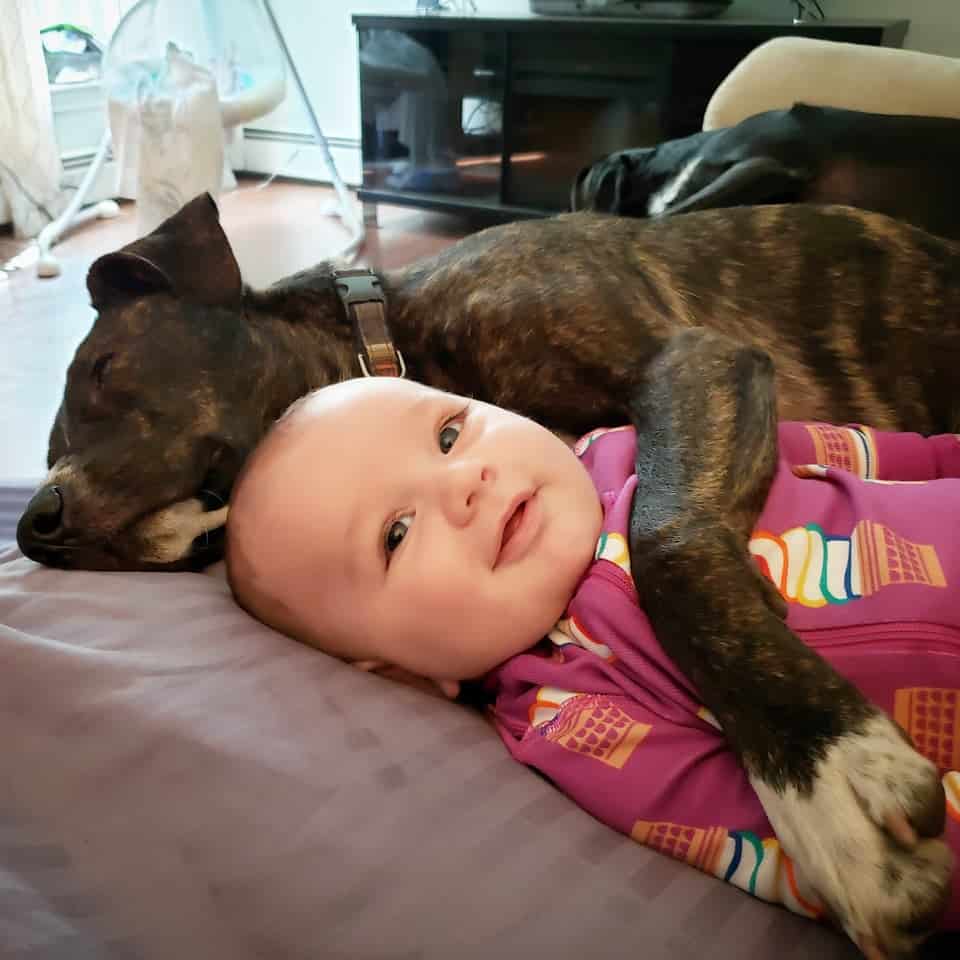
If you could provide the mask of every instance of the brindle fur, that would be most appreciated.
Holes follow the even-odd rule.
[[[383,276],[392,331],[412,378],[510,407],[568,434],[628,419],[630,394],[670,334],[699,325],[766,349],[776,358],[781,417],[866,422],[878,427],[950,432],[960,427],[954,383],[960,364],[960,247],[879,215],[847,208],[789,205],[699,212],[653,223],[588,213],[497,226],[469,236],[438,255]],[[245,290],[213,202],[199,196],[149,236],[93,263],[87,280],[98,319],[74,356],[50,442],[48,483],[60,487],[64,502],[60,528],[49,532],[28,507],[17,535],[26,554],[53,565],[114,569],[180,569],[205,565],[222,554],[221,533],[206,530],[192,545],[171,539],[169,507],[195,497],[211,508],[225,504],[239,465],[281,410],[305,391],[360,372],[327,262],[289,277],[262,291]]]

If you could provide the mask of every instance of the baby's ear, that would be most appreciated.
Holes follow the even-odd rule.
[[[459,681],[451,680],[433,680],[438,688],[448,699],[454,700],[460,695],[460,685]]]
[[[350,665],[364,672],[376,672],[387,665],[382,661],[372,660],[362,660],[360,661],[351,661]]]
[[[354,668],[367,672],[373,672],[392,680],[420,689],[433,694],[440,694],[449,699],[455,699],[459,696],[460,686],[459,681],[439,680],[419,676],[403,669],[378,660],[362,660],[350,662]]]

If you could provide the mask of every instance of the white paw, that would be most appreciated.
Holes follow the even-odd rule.
[[[915,751],[887,715],[876,713],[859,732],[845,735],[832,745],[818,765],[810,792],[789,786],[780,792],[757,780],[751,780],[782,845],[809,885],[816,890],[851,938],[873,956],[892,956],[912,952],[932,929],[949,893],[953,861],[948,847],[938,839],[923,839],[943,829],[944,795],[935,766]]]

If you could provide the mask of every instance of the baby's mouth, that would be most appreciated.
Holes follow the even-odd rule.
[[[516,508],[508,520],[504,528],[500,548],[500,553],[502,553],[522,522],[526,506],[527,501],[523,500]]]
[[[511,543],[515,541],[519,543],[524,539],[525,523],[528,519],[528,508],[532,498],[531,494],[523,494],[518,500],[503,525],[495,560],[494,567],[499,567],[503,562],[508,562],[516,551],[516,548],[511,548]]]

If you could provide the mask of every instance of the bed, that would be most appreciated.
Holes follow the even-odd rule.
[[[10,542],[26,487],[5,487],[0,496],[0,956],[44,960],[368,958],[372,960],[493,957],[728,958],[854,958],[858,953],[842,937],[640,846],[592,819],[540,777],[511,761],[483,717],[468,709],[348,667],[256,624],[232,603],[219,567],[202,574],[58,572],[27,561]]]

